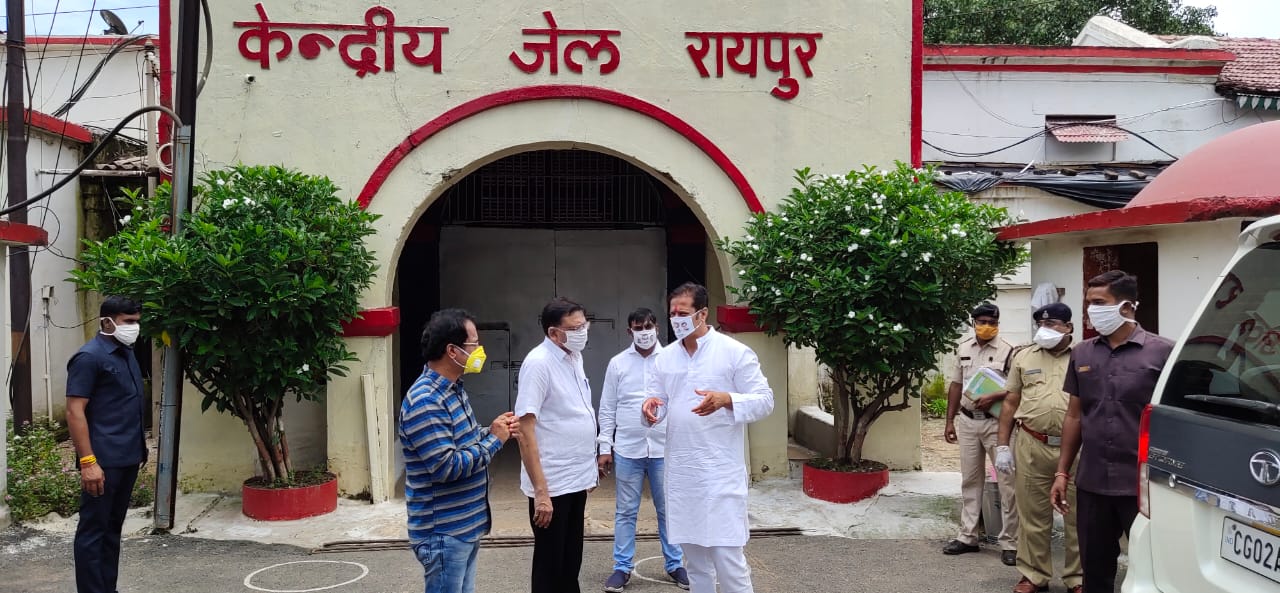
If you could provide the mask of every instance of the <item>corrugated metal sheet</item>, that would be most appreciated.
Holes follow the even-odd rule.
[[[1063,125],[1052,125],[1048,127],[1050,132],[1058,141],[1072,143],[1113,143],[1128,140],[1128,134],[1122,130],[1110,126],[1091,124],[1067,124]]]

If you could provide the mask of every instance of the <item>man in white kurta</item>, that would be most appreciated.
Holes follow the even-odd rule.
[[[756,354],[747,346],[708,327],[707,289],[691,283],[675,288],[669,299],[669,314],[678,342],[658,352],[643,411],[646,421],[654,422],[665,416],[667,424],[666,462],[667,530],[670,542],[682,545],[692,593],[715,593],[717,579],[723,593],[749,593],[753,591],[744,549],[749,537],[747,506],[748,472],[745,457],[745,425],[767,417],[774,408],[774,395],[762,373]]]

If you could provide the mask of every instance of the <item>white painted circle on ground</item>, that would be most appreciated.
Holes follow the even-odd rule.
[[[324,560],[304,560],[302,561],[294,561],[276,564],[256,570],[245,577],[243,585],[250,589],[267,593],[308,593],[332,589],[354,583],[366,577],[369,573],[369,567],[356,562]],[[269,589],[256,586],[251,583],[252,579],[260,573],[273,569],[294,564],[341,564],[357,566],[362,570],[360,575],[347,581],[327,586],[305,589]]]
[[[660,580],[644,576],[643,574],[640,574],[640,566],[645,562],[657,559],[663,559],[663,556],[652,556],[636,561],[633,568],[633,576],[642,580],[662,584],[672,584],[672,581],[668,580]]]

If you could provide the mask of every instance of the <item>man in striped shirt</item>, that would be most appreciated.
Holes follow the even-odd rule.
[[[461,380],[462,375],[481,372],[485,358],[473,317],[459,308],[434,312],[421,336],[421,349],[427,365],[402,402],[399,431],[406,465],[406,493],[409,540],[424,569],[426,593],[473,593],[480,537],[490,530],[490,513],[487,496],[488,467],[507,439],[519,433],[518,419],[510,412],[500,415],[487,429],[478,426]]]

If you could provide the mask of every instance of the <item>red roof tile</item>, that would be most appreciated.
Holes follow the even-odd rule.
[[[1112,143],[1128,139],[1127,133],[1113,126],[1082,124],[1070,124],[1051,127],[1050,132],[1058,141],[1070,143]]]
[[[1236,60],[1227,63],[1221,73],[1217,87],[1219,91],[1229,94],[1280,95],[1280,39],[1219,37],[1214,39],[1219,43],[1219,49],[1236,54]],[[1157,35],[1158,39],[1171,43],[1186,38],[1181,36]]]

